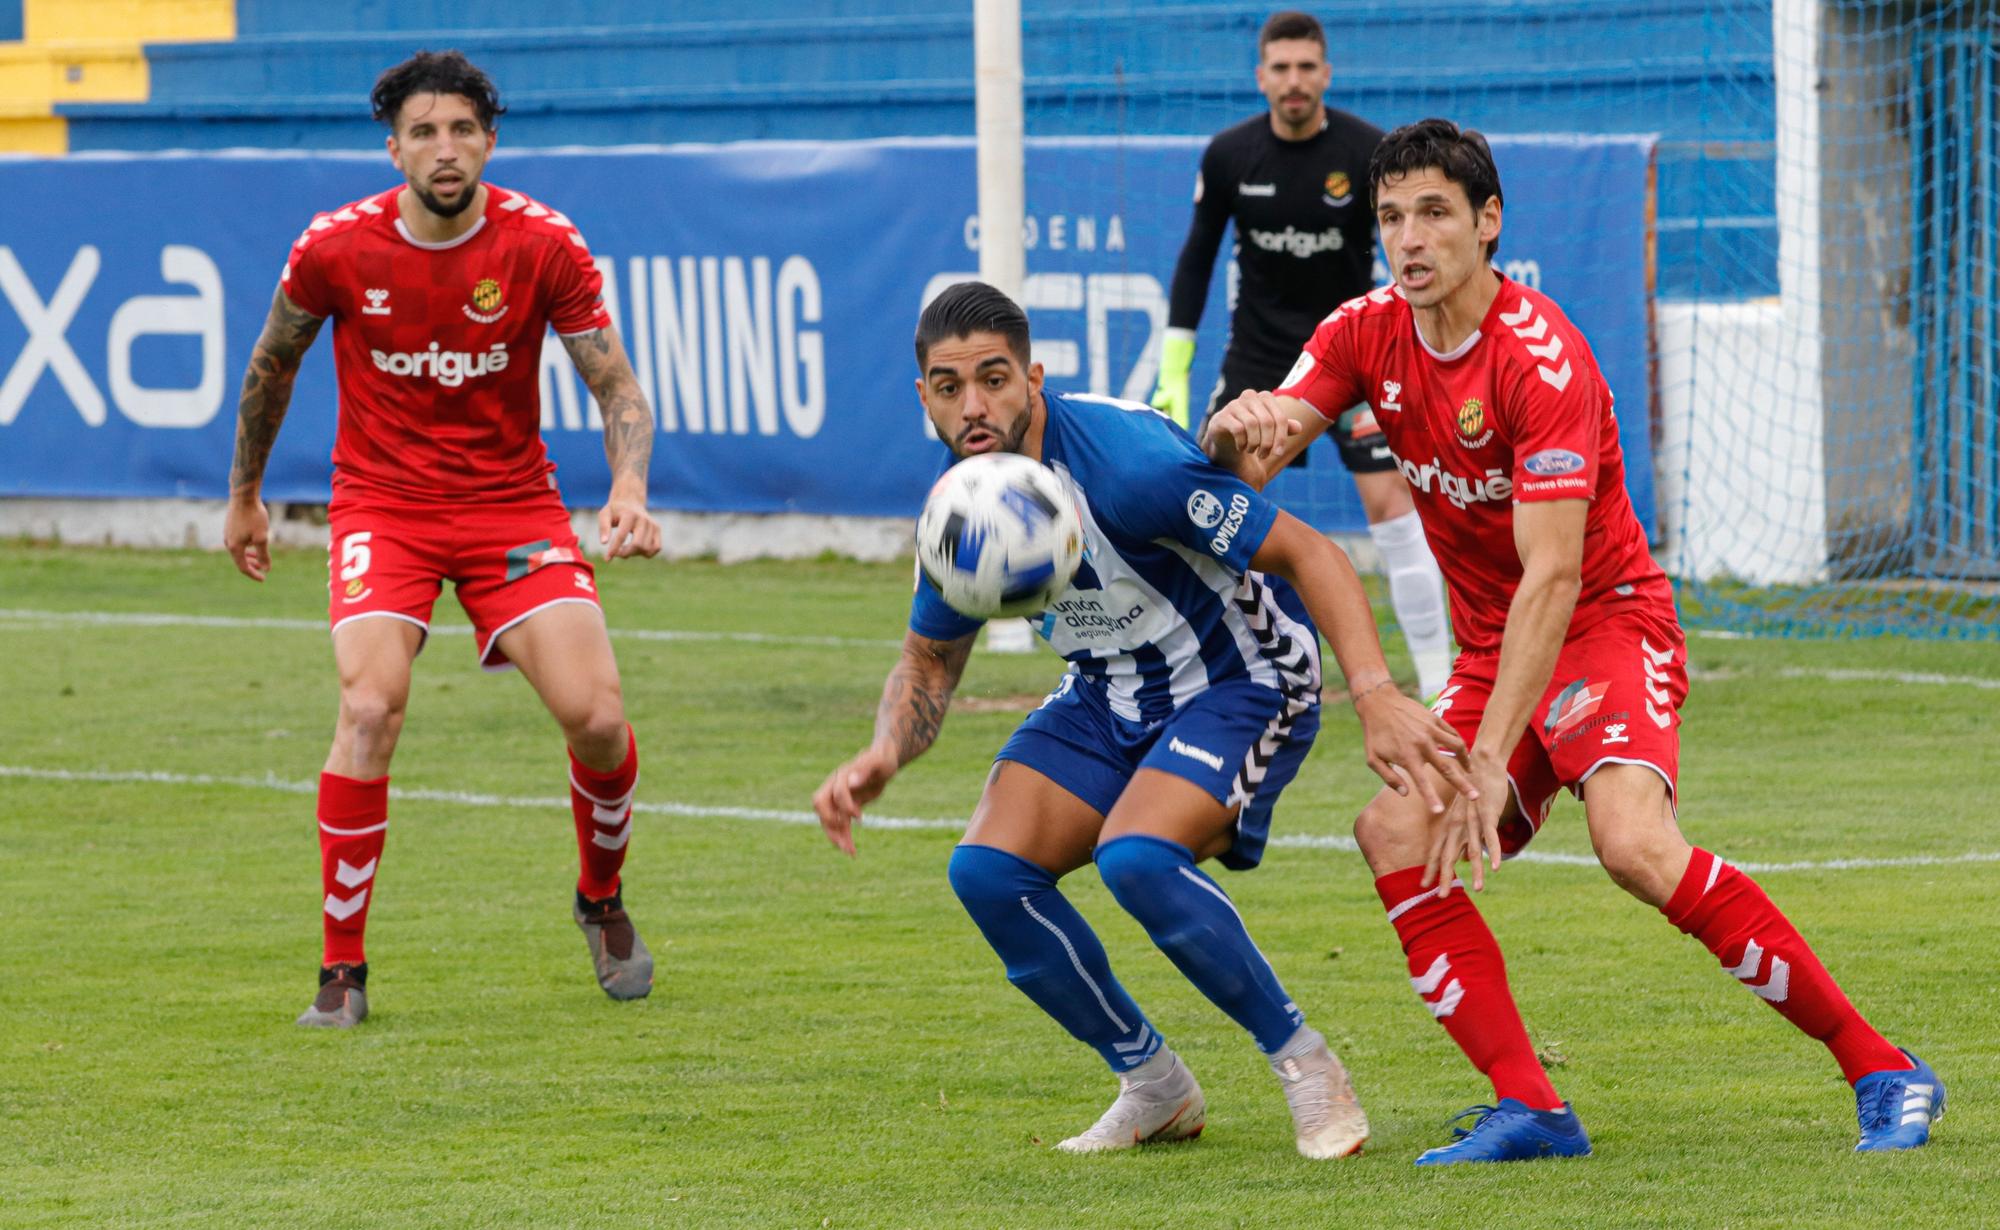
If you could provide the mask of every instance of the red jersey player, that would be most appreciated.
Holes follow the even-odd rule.
[[[1344,304],[1320,325],[1280,390],[1243,395],[1210,421],[1208,449],[1255,480],[1276,472],[1347,406],[1371,399],[1450,588],[1453,623],[1464,650],[1435,707],[1470,743],[1469,774],[1478,797],[1458,797],[1442,819],[1395,791],[1382,791],[1358,817],[1355,832],[1424,1004],[1493,1084],[1496,1098],[1452,1144],[1425,1152],[1419,1165],[1588,1154],[1585,1132],[1543,1073],[1510,994],[1499,947],[1453,873],[1468,858],[1473,889],[1536,834],[1559,787],[1581,795],[1595,851],[1613,880],[1714,952],[1727,972],[1830,1050],[1856,1092],[1863,1151],[1921,1146],[1944,1105],[1944,1089],[1928,1066],[1890,1044],[1857,1013],[1793,925],[1745,873],[1683,839],[1675,814],[1680,708],[1687,691],[1685,648],[1668,581],[1651,557],[1626,493],[1612,399],[1585,339],[1552,300],[1501,275],[1490,263],[1503,225],[1499,178],[1483,137],[1429,119],[1389,134],[1369,167],[1381,240],[1396,284]]]
[[[645,510],[653,419],[601,300],[601,282],[582,238],[564,216],[513,191],[480,182],[501,110],[492,82],[459,53],[422,53],[383,74],[373,90],[374,118],[389,125],[388,153],[408,183],[316,217],[293,246],[243,384],[224,540],[241,572],[260,582],[271,567],[260,483],[303,354],[327,318],[333,318],[339,411],[330,515],[329,608],[341,693],[337,727],[318,790],[324,943],[319,992],[298,1023],[348,1028],[366,1017],[364,931],[387,826],[389,767],[434,601],[447,578],[474,626],[481,664],[492,671],[518,666],[560,725],[568,744],[571,798],[582,867],[573,910],[605,992],[622,1000],[650,991],[653,960],[622,907],[620,876],[629,838],[638,759],[598,598],[539,434],[538,358],[546,329],[553,327],[602,408],[613,484],[598,525],[606,556],[657,555],[661,530]]]

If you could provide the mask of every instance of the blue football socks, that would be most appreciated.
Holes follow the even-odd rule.
[[[977,845],[959,845],[949,861],[949,880],[957,896],[1005,965],[1007,978],[1075,1037],[1097,1050],[1114,1072],[1124,1073],[1156,1054],[1163,1044],[1141,1011],[1111,973],[1106,954],[1090,926],[1060,893],[1051,874],[1037,865],[1000,849]]]
[[[1238,913],[1223,890],[1197,867],[1189,850],[1173,841],[1145,835],[1126,835],[1105,843],[1096,850],[1098,872],[1117,901],[1143,925],[1153,941],[1203,994],[1251,1034],[1265,1055],[1276,1053],[1296,1032],[1305,1020],[1250,937]]]

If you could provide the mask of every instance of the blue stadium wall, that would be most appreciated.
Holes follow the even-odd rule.
[[[444,0],[368,0],[326,7],[287,0],[239,0],[236,40],[148,45],[152,93],[145,103],[63,104],[72,149],[378,149],[382,133],[367,117],[366,90],[380,70],[420,47],[459,46],[496,77],[510,106],[504,140],[516,147],[961,135],[973,130],[971,6],[907,0],[699,0],[611,5],[573,0],[495,0],[479,5],[479,29],[463,29],[466,5]],[[1657,291],[1668,298],[1748,298],[1776,293],[1771,18],[1768,0],[1449,0],[1422,6],[1366,0],[1335,0],[1310,7],[1328,28],[1335,103],[1385,126],[1436,113],[1495,132],[1657,133]],[[1137,5],[1106,0],[1023,0],[1027,127],[1034,136],[1209,133],[1260,108],[1251,77],[1256,31],[1272,5],[1235,3]]]

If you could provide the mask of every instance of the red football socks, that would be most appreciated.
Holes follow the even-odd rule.
[[[1696,849],[1679,886],[1661,912],[1679,929],[1701,941],[1730,973],[1802,1031],[1826,1044],[1850,1084],[1875,1071],[1908,1069],[1910,1061],[1861,1017],[1791,923],[1751,878],[1708,851]]]
[[[388,777],[360,780],[322,772],[316,801],[322,865],[323,913],[323,967],[339,963],[358,964],[365,960],[363,940],[368,908],[387,828]]]
[[[1466,891],[1458,889],[1442,900],[1420,884],[1425,869],[1417,865],[1378,878],[1375,885],[1404,948],[1413,985],[1428,1009],[1477,1068],[1491,1080],[1496,1098],[1514,1098],[1536,1110],[1556,1110],[1563,1105],[1535,1054],[1507,984],[1504,960],[1498,945]]]
[[[632,801],[638,774],[637,741],[628,727],[628,752],[618,768],[603,774],[583,764],[570,752],[571,798],[581,864],[578,889],[587,898],[600,901],[617,893],[632,827]]]

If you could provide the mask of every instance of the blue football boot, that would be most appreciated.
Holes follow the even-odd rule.
[[[1854,1085],[1861,1136],[1855,1151],[1885,1151],[1917,1148],[1928,1142],[1931,1126],[1944,1115],[1946,1100],[1945,1086],[1928,1064],[1904,1049],[1913,1066],[1909,1070],[1875,1072],[1863,1077]]]
[[[1517,1099],[1507,1098],[1497,1104],[1472,1107],[1449,1120],[1448,1127],[1467,1117],[1474,1117],[1470,1128],[1453,1127],[1454,1143],[1425,1151],[1415,1161],[1420,1166],[1531,1160],[1542,1158],[1590,1156],[1591,1150],[1588,1138],[1567,1102],[1561,1111],[1535,1111]]]

